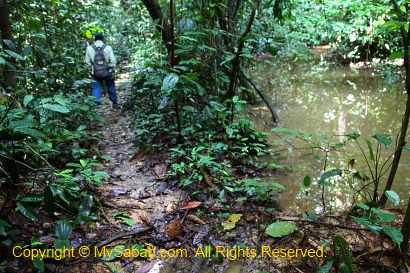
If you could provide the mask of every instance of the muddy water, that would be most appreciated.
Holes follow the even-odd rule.
[[[268,95],[272,103],[276,108],[280,118],[280,126],[313,134],[314,143],[319,143],[325,148],[328,143],[336,143],[344,140],[342,135],[356,131],[362,135],[361,140],[363,148],[367,149],[364,140],[379,132],[397,136],[401,122],[401,116],[404,111],[405,96],[402,82],[392,83],[390,78],[368,70],[345,67],[333,67],[316,60],[313,64],[289,64],[277,66],[271,63],[265,63],[260,65],[255,69],[254,74],[258,83]],[[313,184],[317,181],[324,166],[325,153],[317,149],[306,149],[310,145],[303,141],[293,141],[286,143],[278,134],[270,134],[270,140],[276,150],[280,151],[280,157],[272,159],[285,165],[289,170],[275,176],[275,180],[287,186],[287,191],[283,193],[280,202],[283,209],[295,211],[322,210],[321,194],[314,186],[307,190],[302,189],[303,178],[307,175],[313,177]],[[350,181],[335,181],[326,189],[325,197],[329,207],[338,208],[348,208],[353,202],[354,192],[361,187],[359,181],[353,181],[353,189]],[[357,147],[352,142],[339,152],[330,152],[326,165],[332,167],[347,168],[349,160],[356,159],[355,170],[367,171],[363,159]],[[410,156],[407,152],[402,160],[395,184],[395,189],[403,199],[407,200],[410,182]],[[258,128],[266,131],[270,130],[270,115],[264,106],[249,108],[249,112],[255,121]],[[384,151],[384,155],[392,151]]]

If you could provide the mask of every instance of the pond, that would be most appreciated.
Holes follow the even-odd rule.
[[[382,149],[381,160],[393,152],[395,140],[400,128],[406,97],[402,81],[393,82],[392,73],[386,76],[369,69],[355,69],[350,67],[325,64],[320,54],[318,59],[308,64],[284,64],[276,65],[272,62],[265,62],[257,66],[254,71],[255,80],[269,98],[280,118],[279,126],[312,134],[313,142],[319,143],[322,148],[326,148],[327,143],[341,143],[347,138],[342,136],[356,131],[361,134],[360,143],[364,151],[368,152],[366,139],[371,139],[374,134],[381,133],[392,135],[393,143],[389,149]],[[369,174],[359,148],[353,141],[348,143],[345,148],[328,154],[328,159],[324,160],[326,153],[322,150],[309,148],[311,141],[295,141],[287,142],[283,135],[269,133],[269,139],[274,149],[281,155],[273,161],[284,165],[288,170],[278,172],[273,179],[288,188],[280,197],[280,206],[285,210],[301,212],[313,210],[322,211],[321,190],[314,186],[308,189],[303,186],[304,176],[310,176],[315,186],[326,163],[327,167],[337,167],[343,169],[354,169]],[[342,179],[336,179],[331,181],[325,192],[325,200],[333,208],[347,209],[353,202],[354,192],[360,191],[360,183],[356,181],[352,184]],[[402,205],[407,202],[410,183],[410,151],[403,154],[394,187],[402,199]],[[267,108],[262,105],[249,107],[248,112],[255,122],[257,128],[269,132],[271,128],[271,118]],[[375,150],[377,141],[372,140]],[[383,181],[387,178],[387,171]]]

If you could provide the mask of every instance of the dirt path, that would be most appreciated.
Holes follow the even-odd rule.
[[[105,125],[98,130],[104,135],[99,144],[101,153],[112,158],[105,166],[105,171],[111,176],[101,189],[102,200],[111,207],[105,210],[104,217],[106,221],[101,223],[106,232],[108,238],[137,229],[142,225],[155,227],[153,232],[164,228],[166,216],[174,211],[184,198],[184,192],[168,189],[168,184],[157,179],[165,175],[165,165],[158,159],[147,159],[143,157],[135,157],[136,149],[133,143],[134,135],[132,128],[132,113],[119,110],[113,110],[107,97],[104,97],[99,111],[106,120]],[[139,260],[125,262],[121,261],[111,264],[119,267],[124,272],[155,272],[155,265],[158,266],[159,262],[155,263]],[[120,106],[124,105],[130,92],[130,80],[128,74],[122,74],[116,82]],[[109,247],[116,244],[136,242],[139,238],[129,238],[125,240],[118,240]],[[154,271],[135,271],[145,266],[151,266]],[[103,272],[101,267],[97,266],[94,272]]]

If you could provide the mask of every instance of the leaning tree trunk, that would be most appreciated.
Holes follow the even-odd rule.
[[[9,44],[6,42],[12,40],[12,32],[11,23],[9,17],[9,9],[6,0],[0,0],[0,23],[1,39],[1,43],[3,47],[3,48],[12,50],[12,48],[9,48]],[[6,89],[11,89],[16,83],[16,76],[15,71],[8,70],[4,70],[2,74],[3,74],[4,80],[3,84],[5,85]],[[14,62],[13,58],[11,62]]]
[[[385,193],[386,191],[391,190],[394,180],[396,173],[398,169],[402,152],[404,147],[406,143],[406,136],[408,128],[410,117],[410,58],[409,54],[410,34],[410,27],[407,33],[403,26],[401,29],[402,40],[404,53],[404,65],[406,73],[405,86],[407,96],[406,107],[397,144],[394,155],[394,157],[390,171],[383,194],[381,197],[379,202],[380,206],[384,206],[387,200]],[[396,2],[393,0],[391,0],[398,17],[406,23],[406,19],[402,14],[400,8]]]

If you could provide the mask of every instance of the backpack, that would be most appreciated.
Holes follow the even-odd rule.
[[[104,45],[101,47],[97,47],[94,45],[92,46],[95,51],[95,57],[93,63],[94,78],[101,80],[110,78],[112,76],[105,57],[104,52],[106,45]]]

